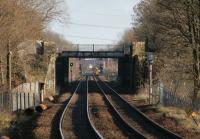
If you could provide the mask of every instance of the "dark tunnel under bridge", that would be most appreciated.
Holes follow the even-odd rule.
[[[134,89],[135,85],[134,77],[135,75],[135,59],[132,55],[133,49],[131,45],[127,46],[122,45],[121,48],[124,48],[120,50],[106,50],[108,51],[102,50],[104,51],[95,50],[94,47],[96,45],[92,45],[93,47],[94,48],[90,51],[79,51],[81,50],[73,51],[62,51],[59,53],[58,54],[56,61],[56,73],[55,71],[56,77],[56,86],[57,90],[65,86],[69,83],[69,59],[72,58],[113,58],[118,59],[118,78],[120,79],[120,83],[124,86],[125,85],[129,87],[130,89]]]

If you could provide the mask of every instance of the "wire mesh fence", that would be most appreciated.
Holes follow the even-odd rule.
[[[158,83],[158,84],[153,85],[153,93],[151,94],[149,94],[150,103],[153,104],[157,104],[159,103],[165,106],[171,106],[178,107],[186,109],[191,109],[195,111],[199,111],[200,109],[200,103],[196,101],[194,101],[187,96],[181,96],[177,95],[176,91],[172,91],[166,88],[162,83]]]
[[[31,107],[34,107],[40,104],[41,100],[40,95],[39,93],[21,93],[17,92],[15,93],[5,92],[1,92],[0,95],[0,111],[2,112],[6,111],[11,112],[20,110],[24,110]]]

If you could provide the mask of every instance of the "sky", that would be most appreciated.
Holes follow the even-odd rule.
[[[60,34],[67,40],[75,44],[111,44],[115,43],[119,41],[125,30],[131,27],[133,11],[133,7],[141,0],[65,0],[66,7],[66,15],[70,15],[65,23],[60,23],[55,21],[50,24],[50,30]]]

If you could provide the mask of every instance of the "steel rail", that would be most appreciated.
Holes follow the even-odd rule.
[[[61,138],[64,139],[64,133],[63,135],[62,125],[64,118],[64,116],[69,106],[69,105],[73,99],[73,98],[75,95],[80,86],[83,81],[81,78],[80,80],[72,96],[71,96],[69,101],[64,109],[64,111],[62,113],[59,123],[59,130]]]
[[[87,117],[88,123],[90,127],[92,130],[92,132],[97,139],[103,139],[103,138],[100,134],[96,129],[92,123],[91,120],[89,112],[89,107],[88,103],[89,105],[88,98],[88,76],[85,76],[86,79],[85,80],[81,80],[78,85],[76,89],[70,99],[63,112],[60,120],[59,127],[60,134],[62,139],[65,139],[64,134],[62,129],[62,125],[64,120],[64,115],[65,115],[68,108],[73,99],[77,93],[77,91],[80,87],[82,83],[86,80],[86,85],[87,93],[86,91],[87,95],[86,93],[87,97],[87,103],[86,101],[87,112]]]
[[[132,105],[129,103],[122,97],[116,92],[118,91],[116,91],[106,83],[100,79],[98,77],[99,82],[100,81],[110,89],[114,94],[115,95],[125,104],[127,105],[130,110],[135,112],[139,117],[147,123],[149,124],[160,132],[167,135],[165,136],[171,139],[183,139],[182,137],[178,135],[167,129],[155,122],[146,115],[139,110],[138,108],[133,105]]]
[[[99,84],[96,79],[94,75],[93,77],[98,87],[101,91],[103,95],[106,99],[106,100],[112,109],[113,111],[120,121],[118,122],[121,122],[128,132],[129,131],[131,133],[131,137],[130,138],[146,139],[148,138],[145,136],[139,131],[133,127],[128,123],[127,123],[125,119],[118,111],[109,99],[105,92]]]
[[[87,90],[87,116],[90,124],[94,131],[95,131],[96,135],[97,138],[104,139],[103,137],[98,131],[95,127],[93,123],[92,122],[91,117],[90,119],[89,105],[89,92],[88,79],[87,80],[87,86],[86,84]]]

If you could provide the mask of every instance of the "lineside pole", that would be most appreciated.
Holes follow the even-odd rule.
[[[131,43],[130,48],[130,56],[129,57],[131,66],[130,64],[130,91],[132,91],[133,87],[133,46]]]
[[[151,97],[152,99],[152,103],[153,101],[153,95],[152,82],[152,63],[150,63],[149,68],[149,104],[151,104]]]
[[[151,96],[152,98],[152,102],[153,100],[153,91],[152,84],[153,86],[152,81],[152,77],[153,63],[153,53],[152,52],[148,52],[148,56],[149,70],[149,104],[151,104]]]

